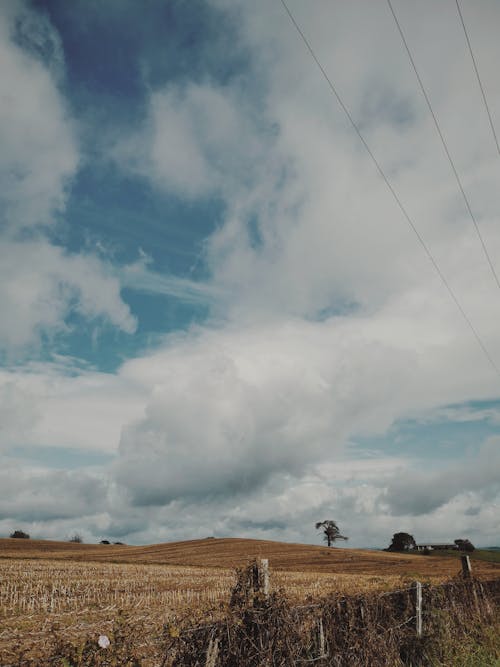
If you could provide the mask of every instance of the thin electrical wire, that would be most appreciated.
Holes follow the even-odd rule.
[[[480,89],[492,132],[498,153],[500,154],[500,147],[486,96],[473,51],[459,2],[458,0],[455,0],[458,12],[468,47],[478,83]]]
[[[443,134],[429,98],[418,71],[407,41],[399,21],[392,5],[391,0],[386,0],[395,22],[418,82],[419,86],[427,104],[440,140],[453,172],[464,201],[467,210],[472,221],[490,269],[499,290],[500,288],[500,280],[495,269],[478,224],[473,212],[461,180]]]
[[[438,264],[393,187],[383,169],[365,139],[349,110],[343,101],[329,76],[319,60],[307,38],[295,19],[285,0],[280,0],[290,20],[304,43],[317,66],[354,130],[373,162],[378,172],[392,195],[404,217],[414,233],[450,296],[473,334],[483,353],[495,372],[500,376],[500,370],[494,361],[469,317],[465,311],[440,268]]]

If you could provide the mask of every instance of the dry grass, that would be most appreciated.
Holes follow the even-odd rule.
[[[114,618],[121,612],[126,616],[130,625],[141,628],[143,639],[139,648],[142,659],[149,656],[153,660],[162,643],[163,625],[185,618],[194,623],[209,618],[217,618],[224,610],[235,582],[234,569],[138,564],[89,563],[43,559],[2,559],[0,566],[0,664],[5,665],[23,649],[28,657],[41,655],[54,626],[58,627],[67,641],[78,642],[82,637],[113,633]],[[274,590],[284,589],[292,602],[312,601],[321,596],[339,592],[351,594],[367,591],[385,590],[404,584],[405,577],[398,576],[384,576],[272,571],[272,586]]]
[[[153,563],[176,566],[183,565],[198,567],[236,568],[254,558],[268,558],[272,569],[301,572],[319,572],[345,574],[358,574],[378,576],[398,576],[410,573],[423,577],[453,577],[458,567],[456,560],[445,557],[428,557],[357,549],[331,548],[320,546],[234,538],[217,539],[207,539],[143,546],[88,545],[36,540],[0,539],[0,557],[102,562],[121,563]],[[489,578],[497,576],[500,571],[500,564],[474,561],[474,572],[476,576]]]
[[[234,583],[234,573],[230,570],[101,563],[80,563],[45,560],[16,560],[4,559],[0,564],[0,665],[6,664],[23,649],[31,656],[41,655],[54,626],[59,628],[65,639],[78,642],[81,637],[112,633],[115,619],[120,614],[124,614],[133,626],[143,628],[142,656],[154,655],[160,641],[163,625],[173,617],[189,615],[200,615],[209,609],[215,608],[226,600]]]
[[[24,652],[26,657],[42,656],[55,625],[68,641],[77,642],[82,638],[114,633],[118,616],[124,615],[139,634],[134,644],[145,664],[155,665],[163,642],[164,625],[181,621],[190,623],[217,619],[224,613],[235,581],[235,567],[244,565],[254,556],[269,558],[272,572],[272,589],[283,589],[291,603],[311,602],[328,595],[353,595],[399,588],[416,578],[426,582],[438,583],[456,574],[458,565],[454,559],[414,557],[383,553],[248,540],[210,540],[141,547],[89,545],[23,540],[0,540],[0,614],[0,665],[14,664],[14,657]],[[474,563],[474,573],[483,577],[499,576],[498,564]]]
[[[56,561],[25,560],[0,562],[0,572],[2,583],[0,590],[0,616],[4,618],[41,613],[79,612],[83,610],[109,609],[176,608],[187,605],[198,606],[216,603],[226,596],[235,578],[231,571],[185,567],[172,567],[91,563],[71,563]]]
[[[500,584],[499,579],[488,582],[460,578],[438,586],[427,585],[422,587],[423,633],[417,637],[415,622],[415,591],[413,587],[387,593],[366,594],[355,596],[334,595],[310,605],[293,606],[284,595],[271,595],[268,599],[255,591],[255,572],[253,568],[242,571],[228,615],[219,622],[183,630],[168,643],[165,667],[198,667],[205,664],[205,656],[217,650],[219,667],[261,667],[268,664],[277,667],[306,664],[352,667],[483,667],[496,665],[500,647],[493,634],[497,627]]]

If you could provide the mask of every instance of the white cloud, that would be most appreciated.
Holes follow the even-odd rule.
[[[239,4],[239,39],[252,55],[251,72],[259,87],[243,86],[240,79],[225,86],[208,82],[175,84],[153,89],[149,101],[149,114],[141,130],[116,148],[123,168],[131,168],[150,178],[156,186],[189,198],[220,195],[228,206],[225,222],[207,241],[207,258],[216,288],[226,297],[219,313],[241,322],[283,315],[310,318],[354,305],[372,311],[392,299],[420,298],[423,309],[429,292],[441,294],[434,307],[448,307],[449,298],[420,246],[281,7],[263,3],[258,11]],[[499,299],[478,241],[399,40],[388,9],[365,3],[361,23],[357,7],[347,6],[337,13],[329,3],[319,2],[312,13],[291,2],[298,19],[324,63],[454,289],[484,336],[492,326],[490,304]],[[500,250],[500,233],[492,215],[498,206],[496,179],[498,165],[486,130],[476,121],[481,104],[458,22],[450,24],[450,8],[433,11],[433,26],[406,6],[401,17],[411,25],[418,60],[428,79],[434,103],[493,256]],[[496,43],[489,30],[483,53],[493,52]],[[444,53],[439,36],[445,29],[448,41]],[[230,11],[235,3],[214,2]],[[500,92],[492,81],[492,99]]]
[[[487,397],[497,382],[486,364],[478,364],[473,341],[456,341],[452,326],[435,340],[429,336],[429,327],[411,327],[412,320],[383,314],[369,318],[332,318],[322,323],[308,323],[300,320],[221,330],[205,331],[173,339],[164,350],[123,365],[122,376],[138,378],[149,388],[145,417],[124,429],[117,464],[118,479],[138,504],[164,504],[176,498],[233,494],[244,488],[253,490],[277,473],[286,471],[295,475],[319,461],[334,461],[350,438],[384,433],[396,420],[417,415],[441,403],[461,402],[471,395]],[[456,369],[457,359],[471,358],[465,379]],[[442,373],[436,378],[435,369],[438,362]]]
[[[71,255],[43,240],[19,242],[3,242],[0,247],[0,308],[3,315],[0,321],[0,347],[10,352],[18,352],[31,345],[36,345],[42,333],[50,336],[67,329],[66,318],[70,312],[76,312],[87,319],[104,318],[114,325],[129,333],[135,330],[136,322],[120,295],[120,284],[103,262],[90,255]]]
[[[500,494],[500,480],[498,474],[500,467],[500,439],[494,436],[486,441],[474,456],[450,465],[443,471],[422,471],[408,470],[389,481],[385,501],[393,514],[419,515],[427,514],[448,503],[465,492],[473,492],[479,499],[479,507],[487,505],[485,501]]]
[[[63,67],[58,35],[44,16],[26,8],[22,2],[3,3],[0,15],[0,59],[1,65],[0,88],[0,141],[2,148],[0,155],[0,201],[2,205],[2,218],[11,228],[18,229],[40,223],[51,223],[54,213],[64,209],[67,184],[75,172],[79,159],[73,124],[68,115],[64,99],[57,87],[55,77]]]
[[[75,125],[68,113],[66,102],[58,87],[64,75],[64,60],[60,37],[46,15],[29,8],[24,2],[3,3],[0,12],[0,143],[2,147],[0,154],[0,312],[0,351],[20,355],[32,346],[37,346],[42,335],[50,337],[67,329],[66,317],[74,311],[86,319],[102,318],[129,333],[135,330],[136,323],[120,294],[120,284],[105,263],[90,255],[70,255],[50,243],[40,232],[27,236],[28,228],[52,223],[56,216],[64,212],[68,186],[78,167],[79,159]]]
[[[138,133],[115,149],[124,167],[149,178],[158,187],[188,198],[218,195],[227,203],[227,217],[205,246],[213,277],[202,296],[216,294],[215,323],[168,338],[160,349],[124,364],[114,377],[101,374],[43,378],[23,377],[18,389],[32,396],[31,441],[118,452],[108,478],[110,494],[84,526],[150,541],[216,533],[310,539],[314,521],[334,517],[358,545],[389,543],[391,533],[406,529],[420,539],[470,536],[493,541],[499,524],[488,506],[496,494],[486,447],[473,473],[458,463],[446,473],[415,474],[421,462],[408,461],[403,450],[399,457],[350,461],[344,450],[349,440],[383,434],[398,420],[432,411],[445,405],[498,397],[498,381],[432,269],[278,4],[241,4],[241,38],[253,56],[252,75],[260,78],[257,102],[242,86],[187,82],[154,89],[149,100],[149,114]],[[375,3],[363,3],[363,22],[356,4],[317,2],[314,12],[295,2],[297,16],[345,98],[494,357],[499,358],[499,296],[409,70],[388,13]],[[458,24],[452,30],[448,8],[431,11],[405,7],[402,18],[411,25],[418,58],[493,256],[500,254],[495,156],[486,131],[478,122],[480,109]],[[127,331],[134,327],[129,313],[120,303],[118,287],[93,260],[69,257],[42,246],[36,274],[42,277],[6,283],[14,295],[7,305],[22,304],[23,327],[2,323],[4,340],[33,340],[37,330],[61,327],[70,299],[79,294],[78,308],[89,318],[102,313]],[[146,289],[200,295],[191,283],[162,282],[139,275]],[[498,49],[490,15],[480,13],[485,40],[480,49],[484,61]],[[64,168],[46,201],[47,210],[62,196]],[[500,94],[497,77],[488,80],[493,105]],[[25,437],[12,420],[8,437],[19,442]],[[480,494],[485,485],[493,489],[490,500]]]
[[[25,469],[20,471],[16,466],[3,466],[0,475],[0,481],[3,491],[0,503],[0,520],[8,519],[27,522],[48,521],[76,517],[84,518],[101,511],[106,506],[107,492],[107,485],[104,477],[86,472],[57,470],[58,471],[33,470]]]
[[[112,151],[121,168],[127,168],[152,180],[160,189],[187,197],[206,197],[240,187],[254,176],[259,158],[262,153],[262,144],[251,116],[251,108],[244,108],[245,100],[233,89],[204,84],[189,83],[183,86],[172,85],[153,91],[149,100],[149,110],[143,126],[138,132],[118,142]]]
[[[123,426],[130,420],[139,419],[144,413],[146,388],[140,381],[97,372],[93,370],[83,370],[70,364],[41,363],[24,365],[11,370],[0,371],[0,394],[6,414],[0,425],[0,444],[14,452],[17,446],[47,447],[80,450],[84,453],[97,452],[112,454],[117,451]]]
[[[265,107],[269,118],[280,130],[269,151],[275,157],[262,166],[260,188],[245,200],[231,198],[227,223],[210,239],[209,254],[216,284],[232,289],[234,316],[240,318],[285,311],[310,317],[325,310],[352,304],[374,311],[389,300],[420,296],[424,308],[430,293],[433,302],[436,292],[443,297],[435,306],[447,308],[448,298],[423,251],[284,12],[265,9],[245,14],[244,33],[261,68],[267,67],[268,83]],[[498,303],[498,291],[490,275],[477,238],[407,62],[387,8],[364,3],[362,23],[355,5],[336,11],[330,3],[317,3],[312,13],[298,3],[292,3],[299,20],[391,180],[454,289],[482,333],[492,327],[491,306]],[[500,250],[500,235],[489,211],[499,206],[496,183],[498,172],[497,157],[491,153],[491,142],[477,119],[481,107],[458,25],[448,38],[445,51],[435,34],[426,35],[425,47],[417,50],[425,72],[437,86],[433,99],[454,153],[480,224],[494,257]],[[257,217],[261,243],[254,247],[246,232],[253,214]],[[444,9],[433,16],[436,32],[444,30],[451,17]],[[421,16],[411,25],[426,32],[429,23]],[[430,66],[431,57],[439,62],[442,71]],[[481,172],[481,194],[476,177]]]
[[[0,373],[0,377],[4,375],[0,381],[0,451],[5,447],[9,447],[16,442],[21,442],[26,438],[30,437],[32,428],[36,423],[40,416],[35,400],[30,391],[20,387],[14,379]]]
[[[178,299],[186,303],[197,304],[208,304],[223,300],[226,295],[216,288],[204,282],[196,281],[172,275],[167,275],[153,271],[147,267],[147,263],[143,259],[122,268],[118,273],[121,285],[125,287],[129,287],[139,292],[155,294],[160,294]]]
[[[452,516],[457,532],[493,541],[492,519],[479,495],[496,469],[488,457],[493,445],[486,445],[478,467],[456,465],[446,475],[416,473],[423,463],[404,459],[404,451],[392,458],[373,452],[367,459],[361,448],[355,460],[346,444],[360,435],[383,434],[398,418],[424,412],[442,401],[456,402],[470,390],[472,373],[476,375],[476,393],[487,392],[488,369],[470,365],[466,383],[458,384],[453,362],[469,353],[430,341],[415,355],[419,332],[410,330],[396,356],[393,343],[399,329],[388,327],[384,318],[353,322],[334,318],[320,324],[302,322],[209,332],[203,329],[171,337],[164,349],[125,363],[116,375],[89,372],[69,373],[62,367],[40,366],[4,375],[5,393],[11,395],[14,384],[21,397],[29,395],[34,417],[28,434],[10,424],[10,441],[117,453],[117,460],[99,473],[106,476],[106,494],[95,513],[78,523],[90,535],[111,535],[131,541],[157,541],[209,534],[236,534],[315,542],[314,522],[331,516],[340,522],[354,545],[385,545],[392,533],[405,528],[425,539],[440,538]],[[432,505],[428,524],[415,515],[420,498],[432,498],[439,491],[439,502]],[[65,518],[46,523],[51,534],[66,530]],[[30,533],[28,495],[23,510]],[[437,381],[433,371],[438,361],[443,372]],[[43,506],[50,509],[50,488]],[[80,505],[71,505],[76,520]],[[477,517],[466,513],[480,506]]]
[[[486,407],[479,407],[476,405],[463,405],[459,406],[448,406],[436,409],[422,418],[430,423],[438,421],[442,421],[446,420],[450,422],[472,422],[485,421],[497,425],[500,423],[500,410],[498,405],[493,405]]]

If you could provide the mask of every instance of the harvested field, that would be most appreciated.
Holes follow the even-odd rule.
[[[186,565],[198,567],[235,568],[240,567],[253,558],[258,557],[268,558],[272,569],[302,572],[318,572],[342,574],[362,574],[378,576],[393,575],[397,576],[446,577],[455,576],[458,565],[456,560],[445,557],[427,557],[420,555],[395,554],[381,551],[339,548],[258,540],[232,538],[207,539],[143,546],[90,545],[36,540],[0,539],[0,557],[81,561],[143,564]],[[500,572],[499,564],[484,562],[474,562],[475,576],[496,577]]]
[[[217,619],[227,604],[236,577],[234,569],[145,564],[78,562],[44,559],[6,559],[0,560],[0,616],[2,629],[0,633],[0,665],[8,664],[21,649],[29,656],[41,655],[54,626],[62,630],[65,640],[77,643],[81,637],[112,633],[116,617],[122,612],[130,626],[141,629],[141,656],[154,658],[162,646],[162,630],[165,624],[180,619],[189,619],[189,623],[195,623],[199,620]],[[291,600],[297,602],[314,599],[338,591],[348,594],[364,591],[386,590],[402,583],[401,576],[378,577],[367,575],[312,573],[277,571],[272,573],[273,590],[284,589]]]
[[[140,655],[154,665],[163,644],[164,625],[170,623],[216,620],[225,611],[235,579],[235,568],[243,566],[255,556],[270,558],[272,591],[282,589],[292,603],[311,602],[325,596],[337,594],[352,595],[400,588],[413,579],[437,583],[455,576],[460,566],[455,559],[446,558],[398,555],[385,553],[241,539],[211,539],[143,547],[92,545],[25,540],[0,539],[0,665],[14,664],[14,657],[24,651],[26,656],[42,656],[55,625],[66,639],[77,643],[83,637],[111,634],[122,617],[138,634],[134,641]],[[474,562],[474,573],[483,578],[493,578],[500,573],[499,565]]]

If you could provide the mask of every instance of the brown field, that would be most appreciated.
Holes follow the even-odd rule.
[[[141,628],[141,652],[151,659],[151,665],[157,664],[163,625],[183,618],[193,622],[219,615],[228,601],[235,578],[235,568],[243,566],[254,557],[264,557],[270,560],[272,589],[283,589],[293,601],[314,600],[334,592],[349,594],[371,591],[385,591],[407,585],[413,579],[437,583],[455,576],[460,566],[456,559],[404,555],[361,550],[227,538],[154,545],[144,547],[76,544],[71,543],[13,539],[0,539],[0,665],[9,664],[22,648],[29,655],[38,655],[44,648],[55,624],[67,639],[75,641],[84,636],[111,633],[114,621],[121,610],[133,626]],[[474,575],[493,579],[500,574],[499,564],[474,561]]]
[[[21,558],[113,563],[150,564],[212,568],[237,568],[256,557],[268,558],[272,570],[278,570],[315,573],[356,574],[383,576],[389,575],[404,576],[408,574],[430,577],[444,578],[454,576],[459,566],[454,559],[436,557],[428,558],[419,555],[394,554],[381,551],[341,548],[329,548],[321,546],[235,538],[207,539],[141,546],[90,545],[38,540],[0,539],[0,558]],[[492,563],[474,561],[474,575],[487,577],[496,576],[500,573],[499,566]]]

